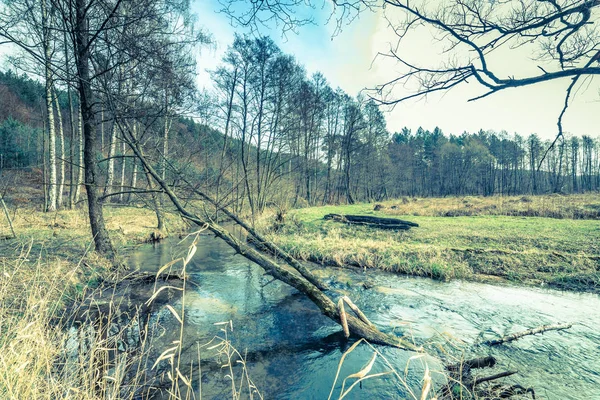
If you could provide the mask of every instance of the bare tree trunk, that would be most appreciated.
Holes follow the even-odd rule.
[[[64,132],[61,111],[56,91],[55,89],[54,93],[54,99],[55,107],[57,112],[58,126],[58,138],[60,142],[60,170],[58,188],[57,206],[60,207],[63,205],[63,197],[65,178],[65,153]]]
[[[166,113],[164,122],[163,133],[163,158],[161,164],[161,179],[166,180],[167,159],[169,152],[169,139],[170,121],[168,115],[168,96],[165,91],[165,113]],[[162,206],[163,203],[163,198],[162,194],[157,197],[159,197],[159,201]]]
[[[154,210],[157,218],[157,230],[164,232],[165,226],[160,203],[159,200],[159,194],[155,192],[152,192],[152,197],[153,202],[154,206]],[[148,184],[148,188],[152,191],[155,189],[151,176],[147,169],[144,168],[146,178]]]
[[[75,200],[75,190],[76,192],[75,181],[76,175],[74,169],[75,168],[74,159],[75,122],[74,117],[73,106],[70,82],[69,69],[69,63],[67,41],[66,28],[63,35],[64,41],[65,67],[66,72],[68,103],[69,108],[70,128],[69,159],[70,164],[69,173],[69,181],[70,185],[69,192],[69,209],[73,208]]]
[[[80,102],[78,112],[78,163],[79,167],[78,168],[76,185],[74,199],[75,203],[79,202],[81,191],[81,187],[83,183],[84,179],[84,139],[82,111],[81,96],[80,97]]]
[[[347,155],[344,168],[344,178],[346,199],[348,204],[354,204],[354,200],[351,194],[351,190],[350,169],[350,157],[351,156]]]
[[[49,19],[46,0],[42,0],[41,4],[43,37],[45,80],[46,123],[48,128],[49,142],[49,193],[46,211],[55,211],[57,207],[57,178],[56,155],[56,135],[54,123],[53,98],[52,94],[53,86],[53,74],[50,66],[51,58]]]
[[[126,145],[124,140],[122,143],[122,150],[121,148],[122,153],[121,166],[120,187],[119,202],[122,203],[124,199],[124,193],[126,184],[125,183],[126,158],[125,157],[126,149]]]
[[[134,157],[133,162],[131,180],[131,190],[135,190],[137,183],[137,163],[135,158]],[[137,135],[137,125],[138,124],[134,123],[133,128],[133,136],[136,137]],[[130,202],[132,198],[132,193],[129,193],[128,197],[127,202]]]
[[[46,134],[45,136],[46,128],[45,129],[46,122],[46,118],[43,121],[43,130],[44,134],[42,136],[42,173],[44,201],[43,211],[47,211],[48,207],[48,195],[47,174],[46,151]]]
[[[100,133],[101,143],[100,150],[101,148],[101,153],[104,154],[105,143],[104,132],[104,109],[102,108],[100,112]]]
[[[2,206],[5,216],[9,224],[9,225],[12,235],[13,238],[16,238],[16,236],[12,222],[12,220],[8,211],[8,209],[4,201],[2,194],[0,192],[0,202]]]
[[[76,0],[76,23],[77,65],[82,120],[83,124],[85,174],[85,184],[88,203],[88,214],[96,251],[114,262],[115,256],[114,250],[105,226],[102,205],[98,197],[97,166],[95,154],[96,136],[96,128],[89,72],[89,55],[88,36],[89,32],[86,11],[86,0]]]
[[[137,183],[137,170],[138,166],[135,158],[134,157],[133,162],[131,178],[131,190],[135,190]],[[129,203],[132,199],[132,193],[129,193],[127,200]]]
[[[117,140],[116,131],[116,126],[114,120],[111,129],[111,133],[109,147],[108,156],[109,160],[108,161],[107,174],[106,187],[105,185],[104,196],[112,192],[112,186],[114,182],[114,172],[116,149],[116,138]]]

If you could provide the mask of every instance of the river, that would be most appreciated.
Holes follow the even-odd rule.
[[[371,270],[365,273],[359,270],[315,267],[314,271],[338,291],[347,294],[382,331],[406,335],[417,343],[440,349],[431,357],[414,357],[416,353],[378,346],[380,352],[400,374],[406,385],[393,375],[370,379],[354,389],[346,398],[391,399],[411,398],[406,386],[419,394],[425,367],[431,369],[434,380],[442,381],[438,357],[460,357],[462,349],[468,349],[466,357],[492,354],[499,360],[498,370],[519,370],[514,382],[536,389],[537,398],[556,399],[600,399],[600,335],[597,325],[600,320],[600,297],[596,294],[563,292],[550,289],[488,284],[461,281],[441,282]],[[231,342],[240,352],[248,354],[248,373],[265,399],[326,399],[331,389],[341,356],[348,346],[338,326],[327,318],[304,296],[288,286],[265,276],[263,270],[236,253],[222,240],[203,234],[198,241],[196,254],[186,268],[190,277],[185,299],[184,347],[189,349],[182,359],[190,362],[198,359],[197,344],[204,344],[220,332],[219,322],[231,321],[233,332],[228,333]],[[141,245],[131,252],[130,263],[138,269],[153,271],[186,252],[191,239],[181,243],[171,238],[157,245]],[[226,376],[228,369],[216,367],[210,351],[202,348],[199,358],[207,363],[202,368],[202,381],[195,384],[204,399],[231,398],[231,386]],[[569,321],[575,324],[571,329],[527,337],[512,343],[494,347],[472,345],[483,340],[542,325]],[[333,399],[338,397],[342,378],[360,370],[371,358],[373,351],[368,345],[361,344],[345,360]],[[165,309],[155,318],[166,328],[162,334],[165,346],[178,338],[178,324],[171,312]],[[371,373],[390,370],[379,356]],[[484,376],[495,372],[481,371]],[[172,305],[179,310],[181,304]]]

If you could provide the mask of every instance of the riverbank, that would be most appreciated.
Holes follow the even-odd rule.
[[[600,290],[600,222],[596,219],[572,219],[568,215],[585,215],[580,210],[594,210],[600,207],[600,198],[596,195],[579,196],[553,196],[518,198],[471,198],[398,200],[375,204],[363,204],[318,207],[295,210],[288,213],[283,224],[279,222],[276,232],[274,218],[264,218],[260,226],[271,240],[297,258],[339,266],[348,265],[368,269],[375,268],[409,275],[429,277],[440,280],[462,279],[478,281],[491,281],[506,280],[533,285],[547,285],[558,288],[596,292]],[[347,225],[339,222],[322,219],[328,213],[397,217],[418,223],[419,227],[399,232]],[[518,216],[520,212],[526,215],[560,215],[561,218]],[[480,204],[478,215],[473,204]],[[588,218],[595,217],[591,214],[585,214]],[[454,217],[450,215],[470,215]]]
[[[93,251],[93,244],[86,209],[61,210],[53,213],[43,213],[33,207],[24,207],[11,210],[12,222],[17,238],[0,240],[0,261],[9,275],[19,269],[24,280],[30,275],[40,278],[42,282],[49,282],[56,276],[63,276],[63,286],[61,290],[71,295],[79,294],[86,288],[93,285],[97,280],[107,278],[110,266],[108,262]],[[123,257],[130,248],[150,240],[151,234],[155,231],[156,217],[153,211],[143,208],[131,207],[105,207],[104,211],[107,228],[117,254]],[[165,213],[165,220],[170,232],[175,234],[188,230],[187,225],[175,214]],[[7,224],[3,221],[1,233],[7,236],[9,232]]]
[[[65,360],[69,333],[54,323],[62,318],[66,308],[77,304],[103,280],[120,280],[110,271],[108,262],[94,253],[85,209],[59,211],[55,213],[43,213],[31,207],[12,209],[13,224],[17,235],[16,239],[0,240],[0,261],[2,268],[0,275],[0,363],[2,370],[0,377],[0,398],[12,399],[62,398],[87,399],[98,399],[98,365],[84,359],[71,370],[56,367]],[[134,207],[105,207],[105,214],[108,230],[118,253],[123,256],[130,248],[148,240],[156,225],[156,217],[151,210]],[[175,214],[165,214],[171,232],[175,233],[186,229],[185,224]],[[99,342],[93,346],[106,347],[105,343]],[[2,232],[9,227],[3,221]]]

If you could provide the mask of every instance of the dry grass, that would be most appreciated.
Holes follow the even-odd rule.
[[[38,250],[43,249],[46,254],[52,257],[60,257],[74,261],[73,256],[78,257],[85,249],[91,237],[91,233],[86,209],[62,210],[52,213],[44,213],[33,207],[17,207],[13,204],[9,208],[18,240],[14,241],[0,240],[0,254],[8,254],[16,248],[22,242],[32,241]],[[156,226],[156,216],[151,209],[132,207],[105,207],[104,211],[107,228],[112,241],[118,251],[123,252],[125,247],[149,241]],[[174,233],[186,230],[187,226],[179,217],[171,213],[165,213],[167,227],[170,232]],[[10,234],[9,226],[2,214],[0,214],[0,237],[4,237]]]
[[[84,399],[113,398],[119,391],[122,398],[132,398],[136,390],[135,383],[128,388],[129,397],[120,387],[121,383],[116,380],[97,378],[103,367],[96,362],[105,357],[111,344],[95,329],[88,330],[79,338],[91,344],[87,353],[98,357],[95,362],[91,356],[66,363],[69,333],[55,324],[68,305],[76,304],[85,293],[89,293],[100,279],[108,277],[108,263],[91,251],[91,236],[85,209],[67,210],[51,213],[41,213],[34,205],[13,203],[9,208],[17,236],[15,240],[0,240],[0,336],[0,399],[52,399],[61,398]],[[106,207],[105,211],[108,229],[117,248],[123,252],[125,246],[145,241],[153,230],[155,223],[154,212],[136,207],[116,208]],[[172,216],[168,216],[171,227],[182,228],[181,222]],[[8,228],[6,221],[2,218],[0,237]]]
[[[391,215],[437,216],[445,217],[498,215],[503,216],[541,217],[567,219],[600,219],[600,194],[596,193],[565,195],[558,194],[531,196],[503,196],[481,197],[474,196],[435,198],[412,198],[404,197],[400,199],[379,203],[381,212]]]
[[[64,326],[62,321],[69,320],[78,312],[85,314],[85,310],[77,310],[65,315],[66,305],[77,304],[82,297],[78,292],[77,286],[86,282],[94,272],[85,265],[92,260],[84,257],[76,264],[57,259],[50,262],[32,251],[31,242],[9,261],[4,258],[0,280],[0,399],[51,399],[66,398],[80,400],[105,399],[134,399],[146,385],[145,374],[136,372],[131,376],[126,377],[125,372],[137,364],[142,365],[147,354],[144,341],[135,350],[127,349],[116,356],[118,347],[135,329],[139,329],[139,322],[136,318],[123,320],[123,315],[111,314],[103,324],[90,319],[72,327]],[[92,288],[86,287],[84,292],[91,292]]]
[[[96,398],[85,387],[62,379],[56,374],[55,361],[61,357],[67,338],[67,333],[51,325],[51,321],[58,317],[66,301],[74,295],[74,287],[82,273],[83,263],[75,264],[63,261],[45,262],[39,253],[32,252],[32,246],[28,243],[11,260],[3,259],[0,283],[0,399],[47,399],[66,398],[89,399]]]
[[[78,262],[74,263],[55,257],[48,259],[42,246],[36,246],[31,242],[21,244],[15,252],[2,258],[0,276],[0,399],[51,399],[66,398],[78,400],[131,399],[144,398],[155,384],[165,388],[164,383],[168,385],[162,398],[176,400],[203,398],[191,385],[193,381],[199,382],[200,358],[192,365],[185,365],[180,361],[182,348],[187,347],[183,335],[185,316],[184,301],[178,311],[167,303],[167,307],[182,325],[166,327],[181,335],[174,348],[171,342],[158,359],[154,335],[147,332],[162,331],[166,328],[143,323],[146,319],[138,314],[131,314],[140,304],[130,304],[124,297],[120,299],[110,293],[110,312],[102,317],[92,317],[105,302],[101,295],[91,302],[82,300],[95,298],[96,290],[89,285],[95,278],[108,276],[107,268],[89,266],[102,261],[90,253],[82,253]],[[208,346],[207,356],[220,358],[228,356],[233,398],[262,398],[252,382],[245,365],[239,370],[241,354],[232,346],[226,331],[223,337],[217,336]],[[177,260],[162,269],[162,273],[183,261],[183,273],[195,250],[193,244],[185,260]],[[155,285],[154,294],[151,287],[146,305],[151,305],[164,292]],[[162,361],[168,364],[161,369],[149,368],[158,365]],[[185,278],[182,288],[178,289],[185,297]],[[114,282],[119,282],[118,277],[113,277]]]
[[[43,252],[34,252],[35,246],[30,242],[14,255],[3,259],[0,280],[0,399],[53,399],[66,398],[78,400],[115,399],[133,400],[147,386],[146,374],[135,369],[135,365],[143,365],[148,354],[143,338],[138,346],[119,352],[118,348],[132,338],[132,333],[140,329],[139,320],[115,311],[101,320],[89,316],[92,309],[86,310],[76,307],[84,296],[94,291],[88,284],[94,278],[108,273],[99,267],[92,269],[87,265],[101,261],[90,254],[85,254],[75,263],[56,258],[49,260],[43,257]],[[88,315],[87,318],[74,325],[75,315]],[[127,371],[134,372],[126,376]]]

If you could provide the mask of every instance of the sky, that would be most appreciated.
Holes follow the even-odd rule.
[[[425,99],[403,102],[385,112],[389,132],[399,131],[406,126],[414,131],[419,127],[432,130],[437,126],[447,134],[460,134],[465,131],[474,133],[480,129],[519,134],[523,136],[536,133],[545,139],[552,139],[557,133],[557,119],[564,103],[564,93],[570,81],[563,79],[521,88],[509,89],[474,102],[467,100],[484,93],[484,89],[475,82],[461,85],[448,92],[431,95]],[[289,32],[284,36],[279,28],[263,29],[260,34],[270,35],[284,52],[295,56],[310,74],[321,71],[333,88],[338,87],[355,96],[362,90],[388,81],[398,76],[400,69],[395,61],[375,56],[380,52],[385,53],[396,39],[382,13],[364,12],[355,20],[344,26],[341,33],[334,35],[335,25],[327,22],[329,12],[328,8],[310,10],[316,24],[299,27],[297,33]],[[243,28],[232,26],[228,17],[218,11],[222,8],[217,0],[192,0],[191,4],[199,26],[213,36],[214,44],[198,50],[198,87],[211,89],[210,70],[216,68],[228,46],[233,42],[234,32],[245,33]],[[592,81],[588,80],[578,88],[563,121],[564,131],[570,135],[600,137],[600,77]],[[490,62],[501,77],[537,75],[539,62],[532,59],[534,49],[524,48],[496,53]],[[423,66],[435,66],[441,59],[441,50],[428,30],[418,30],[408,36],[399,51],[411,61]],[[0,47],[0,57],[12,52],[10,46],[4,45]],[[410,92],[400,87],[392,95],[400,97]],[[388,12],[387,17],[392,20],[397,17]]]
[[[447,133],[475,132],[480,129],[518,133],[524,136],[534,133],[545,139],[553,138],[557,132],[557,119],[564,103],[564,96],[569,80],[556,80],[547,83],[507,90],[474,102],[467,102],[470,98],[485,93],[484,88],[474,82],[463,84],[446,93],[431,95],[425,99],[402,102],[386,112],[388,129],[392,132],[408,127],[414,131],[420,126],[430,130],[437,126]],[[288,32],[284,38],[277,27],[262,30],[261,34],[270,35],[284,52],[294,55],[310,74],[317,71],[322,72],[332,87],[340,87],[351,95],[356,95],[362,90],[388,81],[398,76],[399,67],[395,61],[375,56],[380,52],[386,52],[395,37],[382,13],[363,12],[359,18],[344,26],[342,32],[334,36],[334,23],[327,24],[328,9],[316,9],[311,11],[316,23],[298,28],[298,33]],[[200,50],[198,61],[198,85],[210,89],[210,77],[207,71],[218,65],[228,45],[232,43],[235,32],[244,33],[244,28],[232,27],[227,16],[221,13],[218,0],[193,0],[192,5],[200,26],[212,35],[215,44]],[[579,87],[563,120],[564,132],[575,135],[600,136],[600,93],[597,79]],[[539,74],[538,63],[531,57],[535,49],[525,48],[498,52],[491,60],[493,67],[506,77]],[[431,66],[440,60],[441,48],[436,44],[430,31],[420,30],[407,37],[400,51],[409,59],[424,66]],[[398,87],[393,94],[400,97],[410,92]]]

